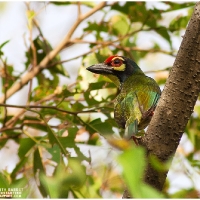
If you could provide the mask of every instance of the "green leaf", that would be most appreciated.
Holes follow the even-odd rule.
[[[160,26],[157,30],[156,28],[156,32],[164,38],[169,44],[172,49],[171,35],[170,37],[170,34],[168,33],[168,29],[165,27]]]
[[[3,73],[4,74],[6,70],[7,75],[5,78],[3,74],[2,80],[2,84],[5,85],[5,84],[7,85],[7,89],[8,89],[13,85],[14,81],[15,81],[19,78],[17,76],[13,75],[14,70],[12,65],[8,65],[6,64],[5,68],[6,68]],[[2,92],[5,92],[5,87],[2,87]],[[0,53],[1,55],[1,51],[0,49]]]
[[[36,13],[32,10],[27,10],[27,14],[26,12],[28,20],[29,21],[31,21],[36,15]]]
[[[72,95],[76,94],[68,90],[68,89],[64,84],[62,91],[63,92],[59,95],[62,97],[64,96],[65,97],[74,96]]]
[[[32,150],[32,148],[35,144],[35,142],[30,138],[21,138],[20,140],[20,144],[19,142],[20,146],[18,152],[18,154],[21,160],[22,159],[26,156],[26,155],[31,148]]]
[[[190,199],[195,199],[197,198],[198,200],[199,196],[199,192],[196,190],[195,189],[195,188],[186,188],[188,189],[183,189],[178,191],[173,194],[170,195],[170,198],[176,199],[180,198],[178,199],[185,199],[183,198]]]
[[[0,49],[1,49],[11,40],[8,40],[6,41],[1,44],[0,45]]]
[[[9,187],[10,188],[11,188],[15,191],[17,187],[19,191],[18,190],[17,194],[13,193],[13,197],[11,198],[28,198],[28,197],[30,193],[30,186],[28,189],[27,185],[29,184],[27,178],[25,177],[21,177],[23,178],[19,178],[14,180],[13,181]]]
[[[71,159],[70,158],[68,167],[72,170],[72,173],[68,174],[68,176],[63,179],[61,183],[62,183],[61,188],[61,190],[59,198],[65,198],[65,190],[68,186],[70,190],[75,191],[79,190],[83,185],[85,183],[86,179],[85,167],[78,162],[78,161],[74,159]]]
[[[124,151],[118,158],[119,163],[120,163],[123,168],[123,171],[124,177],[130,191],[134,198],[160,198],[164,196],[153,188],[143,182],[143,178],[145,166],[146,165],[145,158],[145,152],[143,148],[142,147],[138,147],[136,148],[131,148]]]
[[[49,140],[52,146],[55,144],[57,144],[60,148],[62,152],[65,156],[69,154],[68,153],[66,149],[61,142],[59,138],[55,133],[50,127],[47,123],[46,126],[47,124],[48,134]]]
[[[102,40],[101,34],[99,33],[103,32],[108,33],[108,26],[106,22],[100,23],[92,22],[88,22],[88,25],[85,29],[84,27],[84,32],[91,32],[91,30],[94,34],[95,32],[96,40],[100,40],[98,41]],[[91,44],[90,47],[92,47],[95,45]]]
[[[92,8],[95,6],[96,6],[96,2],[90,1],[81,1],[81,4],[84,5],[85,5]]]
[[[33,42],[36,49],[37,49],[36,54],[37,52],[36,58],[37,56],[37,64],[38,64],[43,60],[45,56],[47,56],[49,52],[53,49],[50,44],[47,40],[43,40],[43,38],[39,37],[39,36],[35,38]],[[67,71],[65,69],[63,65],[59,63],[61,60],[59,55],[56,55],[54,59],[49,62],[49,65],[51,65],[54,67],[47,68],[52,74],[56,73],[57,74],[61,74],[61,75],[69,77],[69,75]],[[31,63],[31,62],[33,59],[33,53],[31,47],[30,47],[28,51],[26,53],[27,60],[25,64],[26,66],[27,69]],[[38,76],[39,77],[41,73],[39,73]]]
[[[134,148],[124,151],[118,158],[118,160],[121,165],[123,168],[123,172],[124,176],[132,194],[135,198],[142,198],[141,183],[142,177],[143,179],[143,174],[145,166],[145,162],[144,157],[145,159],[145,154],[144,149],[140,148]]]
[[[1,49],[10,41],[8,40],[6,41],[1,44],[0,45],[0,58],[3,54],[4,56],[4,53]]]
[[[9,187],[9,183],[6,177],[4,177],[6,176],[1,173],[0,174],[0,188],[8,188]]]
[[[167,172],[169,169],[171,165],[171,160],[167,161],[168,162],[163,163],[160,161],[159,160],[156,156],[152,155],[150,155],[150,162],[153,168],[159,172]]]
[[[58,145],[55,145],[51,148],[46,149],[48,150],[48,151],[52,156],[51,160],[52,160],[59,164],[61,160],[61,151]]]
[[[68,128],[68,136],[66,137],[58,137],[58,139],[61,144],[64,148],[74,148],[74,149],[76,152],[79,159],[89,161],[89,159],[84,155],[83,154],[80,150],[75,143],[75,139],[78,129],[77,127],[72,127],[74,128]]]
[[[74,137],[70,135],[70,136],[64,137],[58,137],[58,139],[61,144],[64,148],[70,148],[75,147],[74,139],[76,139]],[[70,134],[70,132],[68,133]]]
[[[107,32],[108,30],[107,24],[106,23],[104,24],[98,24],[95,22],[88,22],[88,25],[85,29],[84,27],[84,31],[88,31],[103,32]]]
[[[53,1],[49,2],[51,3],[58,6],[66,6],[72,4],[76,4],[76,2],[70,1],[72,2],[66,1]],[[85,5],[92,8],[96,5],[94,2],[86,1],[81,1],[81,3],[80,1],[81,5]]]
[[[91,158],[86,157],[81,151],[79,147],[77,146],[75,146],[74,149],[77,155],[80,160],[84,160],[90,163],[91,163]]]
[[[17,174],[17,173],[21,168],[25,167],[25,165],[27,162],[28,161],[28,157],[24,156],[25,157],[21,158],[20,162],[18,163],[14,169],[11,174],[11,178],[14,179],[16,178]]]
[[[83,104],[77,101],[72,105],[72,111],[76,111],[74,112],[79,111],[80,111],[84,109],[85,107]]]
[[[92,133],[96,132],[102,135],[109,135],[114,133],[112,129],[112,124],[109,123],[109,120],[105,120],[105,122],[102,122],[100,118],[99,118],[97,119],[96,119],[87,124],[87,127],[85,128],[89,128],[90,131],[92,131]]]
[[[129,26],[130,22],[128,20],[126,16],[122,15],[116,15],[112,17],[111,18],[109,22],[111,28],[112,26],[112,30],[115,35],[124,35],[128,32],[129,28]]]
[[[171,2],[169,1],[164,3],[170,6],[170,8],[162,12],[168,12],[177,10],[186,8],[190,7],[194,7],[195,6],[195,2],[187,2],[185,3],[181,2],[183,3],[175,2]]]
[[[52,1],[49,3],[51,3],[58,6],[65,6],[71,4],[71,2],[67,1]]]
[[[176,18],[172,20],[169,26],[169,30],[173,32],[174,31],[182,29],[185,29],[186,28],[190,18],[190,16],[177,16]]]
[[[155,8],[153,9],[148,10],[147,16],[146,17],[146,21],[144,21],[146,25],[148,25],[150,27],[154,27],[158,26],[160,18],[161,20],[162,18],[162,14],[161,16],[162,11],[160,8],[159,10]]]
[[[33,167],[34,171],[34,175],[35,174],[38,172],[40,172],[44,173],[45,172],[42,161],[39,150],[37,147],[36,150],[34,152],[34,169]]]
[[[50,196],[50,198],[66,198],[68,197],[68,193],[71,189],[72,192],[77,191],[82,187],[84,187],[84,184],[86,180],[86,176],[85,167],[81,165],[79,161],[75,159],[70,158],[68,161],[68,165],[66,168],[63,163],[59,164],[53,176],[54,177],[47,177],[43,175],[41,176],[41,180],[44,185],[47,192]]]
[[[126,2],[122,7],[119,3],[114,5],[113,7],[112,5],[112,9],[116,10],[121,12],[129,17],[129,20],[130,18],[132,22],[145,22],[147,17],[149,16],[148,13],[147,9],[146,8],[146,2]]]
[[[162,193],[158,191],[154,188],[148,185],[143,183],[142,185],[141,183],[141,197],[139,198],[165,198],[163,194]]]
[[[92,106],[100,104],[99,103],[99,101],[98,101],[93,98],[92,97],[90,93],[90,91],[86,91],[84,94],[85,101],[86,101],[89,106]]]
[[[109,83],[107,82],[110,81],[106,78],[104,76],[103,80],[104,78],[103,82],[102,80],[97,81],[99,82],[90,83],[88,89],[88,91],[90,91],[102,89],[112,88],[116,88],[116,87],[113,83]],[[104,81],[107,80],[109,81]]]
[[[39,182],[41,174],[45,174],[44,165],[43,167],[42,159],[40,155],[39,149],[37,148],[34,153],[34,159],[33,163],[34,165],[33,167],[34,173],[36,180],[38,180]],[[46,192],[46,191],[43,184],[42,183],[41,181],[39,184],[38,182],[38,187],[40,191],[43,196],[43,197],[47,197],[49,195]]]

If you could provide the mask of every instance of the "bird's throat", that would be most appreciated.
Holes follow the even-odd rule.
[[[118,88],[120,88],[120,84],[121,86],[119,78],[116,76],[109,74],[104,76],[108,77]]]

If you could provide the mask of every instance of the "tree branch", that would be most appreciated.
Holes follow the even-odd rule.
[[[147,151],[147,157],[154,155],[162,162],[169,160],[173,157],[175,153],[188,121],[193,111],[193,109],[197,100],[200,89],[200,15],[200,1],[195,6],[193,14],[187,28],[180,47],[175,61],[170,73],[154,114],[146,133],[139,143],[145,147]],[[144,178],[146,183],[161,191],[164,185],[166,178],[168,172],[157,172],[152,166],[149,160],[145,172],[145,176]],[[131,198],[127,189],[124,192],[123,198]]]
[[[46,123],[40,121],[34,120],[24,120],[24,122],[19,125],[21,126],[13,127],[12,128],[6,127],[0,128],[0,132],[2,132],[10,130],[23,130],[24,125],[25,126],[32,125],[41,125],[46,126]],[[65,127],[69,124],[65,122],[63,123],[62,123],[56,126],[50,125],[48,125],[52,128],[60,129],[67,128]]]
[[[187,28],[177,56],[163,91],[154,115],[148,128],[146,135],[142,140],[142,144],[146,147],[148,153],[156,156],[160,161],[164,162],[173,157],[179,144],[181,138],[194,107],[197,100],[200,89],[200,16],[200,1],[195,6],[193,14]],[[166,180],[167,172],[164,173],[158,172],[152,168],[149,162],[146,171],[145,182],[161,191]]]
[[[5,75],[4,80],[5,82],[3,88],[4,86],[5,95],[6,94],[7,90],[8,86],[8,76],[7,65],[6,61],[4,61],[0,56],[0,60],[2,61],[4,68],[3,67],[4,71],[4,77]],[[7,118],[7,108],[4,109],[4,113],[3,128],[5,126]],[[6,95],[5,96],[5,97],[3,101],[4,104],[6,104],[6,98],[7,100]]]
[[[13,127],[16,122],[19,118],[23,116],[23,115],[26,111],[26,109],[24,109],[20,110],[21,111],[15,113],[15,114],[11,119],[6,122],[5,126],[10,128]],[[58,94],[60,93],[59,89],[56,89],[54,93],[49,95],[50,96],[46,96],[45,98],[38,100],[40,101],[34,102],[34,105],[37,105],[42,103],[46,101],[48,101],[52,99]]]
[[[95,112],[99,112],[95,109],[92,109],[84,111],[77,111],[75,112],[62,109],[58,108],[54,106],[50,106],[34,105],[18,105],[4,104],[0,104],[0,106],[5,107],[21,108],[27,109],[36,108],[41,108],[39,109],[43,108],[44,110],[44,108],[57,110],[58,111],[69,114],[76,115],[80,113],[86,113]]]
[[[60,44],[54,49],[41,61],[39,65],[35,67],[31,70],[22,76],[20,80],[16,81],[13,85],[7,92],[7,93],[0,98],[0,103],[4,102],[5,96],[8,98],[18,91],[25,85],[42,70],[46,68],[47,68],[47,64],[68,44],[69,41],[70,43],[70,39],[74,32],[81,22],[99,10],[106,6],[106,2],[101,2],[95,7],[85,14],[84,14],[79,17],[71,28],[66,36]]]
[[[137,33],[142,30],[141,28],[137,30],[127,34],[113,41],[94,41],[96,42],[91,41],[87,41],[80,39],[76,39],[72,40],[67,44],[70,44],[70,46],[77,43],[84,43],[91,44],[95,44],[97,45],[90,50],[89,51],[74,57],[69,59],[55,62],[49,65],[48,66],[48,67],[52,67],[58,64],[60,64],[71,61],[72,60],[82,57],[96,51],[97,50],[110,45],[114,45],[115,42],[119,42],[119,41],[136,33]],[[174,56],[172,52],[168,52],[163,50],[147,49],[140,49],[136,47],[131,47],[133,48],[127,48],[126,50],[128,51],[133,50],[137,51],[141,51],[150,52],[148,51],[155,52],[159,52],[167,54]],[[121,46],[117,46],[117,45],[114,47],[122,48]],[[147,31],[151,29],[145,29],[147,30],[143,30],[143,31]],[[124,50],[126,48],[125,46]]]

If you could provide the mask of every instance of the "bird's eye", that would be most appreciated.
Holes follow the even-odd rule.
[[[112,66],[117,67],[121,66],[123,63],[123,61],[122,60],[117,58],[118,59],[114,59],[111,63]]]

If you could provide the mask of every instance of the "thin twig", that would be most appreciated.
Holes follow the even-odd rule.
[[[78,12],[78,20],[80,18],[82,14],[81,13],[81,2],[79,1],[77,2]]]
[[[29,69],[36,67],[37,65],[37,54],[35,45],[34,45],[32,33],[33,27],[33,19],[28,19],[29,35],[30,47],[32,47],[28,50],[30,51],[29,54],[33,53],[32,54],[31,61],[31,68]],[[29,82],[29,84],[27,103],[26,102],[27,106],[30,102],[30,98],[32,89],[32,78]],[[30,2],[25,2],[28,11],[31,11],[30,6]]]
[[[23,116],[22,115],[28,110],[24,109],[20,111],[13,116],[10,120],[6,122],[6,127],[12,127],[19,118]],[[33,105],[37,105],[49,100],[50,100],[56,96],[57,94],[58,93],[53,93],[55,94],[52,94],[46,97],[45,98],[40,100],[34,103],[36,104]]]
[[[39,65],[35,67],[30,71],[29,71],[22,76],[20,80],[16,81],[11,88],[7,91],[6,96],[8,98],[18,91],[25,85],[42,70],[46,68],[47,68],[48,65],[47,64],[69,43],[72,36],[74,32],[81,22],[93,14],[101,9],[106,6],[106,2],[102,2],[100,3],[92,9],[86,13],[80,16],[80,18],[76,20],[76,21],[69,31],[68,33],[61,43],[46,56],[45,57],[40,63]],[[0,103],[2,103],[5,97],[5,95],[3,95],[0,99]]]
[[[29,34],[30,34],[29,36],[30,44],[32,52],[32,56],[33,56],[31,61],[32,65],[32,67],[36,67],[37,65],[37,56],[36,49],[34,44],[32,35],[33,25],[33,19],[28,19]],[[30,6],[30,2],[25,2],[26,6],[27,6],[27,10],[30,11],[31,11]]]
[[[4,80],[5,82],[3,88],[4,86],[5,99],[4,97],[3,103],[6,104],[6,98],[7,100],[6,96],[8,85],[8,74],[6,61],[5,61],[0,57],[1,60],[4,66],[3,68],[4,70]],[[3,128],[5,126],[7,118],[7,108],[4,108],[4,113]]]
[[[84,56],[89,55],[89,54],[94,52],[99,49],[102,48],[102,45],[98,45],[96,46],[89,51],[75,57],[65,60],[55,62],[49,65],[48,64],[48,68],[52,67],[58,64],[60,64],[74,60]]]
[[[45,53],[48,54],[49,53],[51,49],[49,47],[47,43],[47,41],[42,32],[39,26],[37,21],[35,20],[37,19],[33,19],[33,22],[37,29],[38,29],[39,33],[39,34],[42,38],[44,43],[45,49]]]
[[[24,125],[25,126],[32,125],[40,125],[45,126],[47,125],[43,122],[35,120],[26,120],[21,124],[19,125],[21,126],[9,127],[4,127],[0,128],[0,132],[2,132],[12,130],[23,130]],[[48,125],[52,128],[60,129],[66,127],[68,124],[67,125],[65,124],[66,122],[63,123],[56,126],[52,125]]]
[[[13,128],[4,127],[0,128],[0,133],[5,131],[16,130],[21,130],[22,129],[22,125],[23,125],[23,124],[18,127],[11,127]],[[6,139],[9,137],[6,137],[2,139]],[[2,135],[0,138],[1,141],[2,137]]]
[[[174,57],[176,57],[176,55],[172,54],[174,53],[170,51],[166,51],[161,49],[143,49],[136,47],[125,47],[118,45],[111,44],[114,46],[119,49],[123,49],[123,50],[128,52],[133,51],[146,52],[150,53],[153,52],[151,53],[159,52],[157,53],[162,53],[173,56]]]
[[[19,136],[19,134],[14,134],[16,135],[1,135],[0,140],[1,141],[6,140],[12,138],[18,138]],[[6,128],[6,130],[10,131],[8,130],[12,130],[12,131],[16,129],[17,131],[17,129],[21,129],[22,128],[18,128],[12,129],[14,128],[10,129]],[[1,128],[0,130],[0,132],[4,132],[2,131],[1,130],[5,128]]]
[[[154,70],[144,71],[145,74],[149,73],[153,73],[166,72],[170,72],[168,71],[172,68],[170,67],[167,68],[158,70]]]
[[[62,109],[58,108],[54,106],[45,106],[39,105],[41,106],[37,105],[18,105],[4,104],[0,104],[0,106],[5,107],[21,108],[27,109],[36,108],[44,109],[44,108],[57,110],[58,111],[69,114],[76,115],[80,113],[86,113],[95,112],[99,112],[95,109],[94,109],[83,111],[77,111],[75,112]],[[32,111],[31,109],[30,111]]]
[[[60,61],[55,62],[49,65],[48,66],[48,67],[52,67],[58,64],[60,64],[71,61],[72,60],[77,59],[84,56],[94,52],[99,49],[106,46],[111,45],[114,43],[119,41],[127,37],[129,37],[129,36],[139,32],[140,30],[141,32],[141,28],[139,29],[134,31],[123,36],[118,38],[118,39],[111,41],[98,41],[94,42],[90,41],[85,41],[81,39],[77,39],[77,38],[73,40],[69,41],[69,42],[71,45],[77,43],[82,43],[97,44],[97,46],[93,47],[91,50],[87,52],[72,58],[66,60]],[[144,31],[151,30],[149,29],[145,29],[147,30],[142,30]]]
[[[90,41],[84,40],[74,39],[76,40],[70,42],[75,43],[79,43],[94,44],[105,46],[112,45],[116,47],[116,48],[123,49],[126,51],[132,51],[130,50],[145,52],[159,52],[174,56],[175,56],[177,55],[172,55],[174,54],[170,51],[166,51],[161,49],[142,49],[138,47],[123,47],[119,45],[116,45],[113,43],[118,42],[118,39],[113,41]],[[130,34],[127,34],[127,38],[129,35]]]

